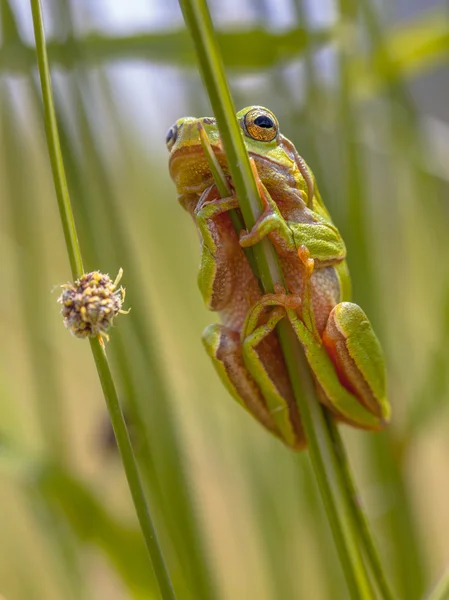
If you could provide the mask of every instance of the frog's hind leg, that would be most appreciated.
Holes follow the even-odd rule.
[[[342,302],[334,307],[329,317],[323,336],[323,344],[334,365],[336,371],[342,384],[356,397],[361,405],[368,411],[378,418],[377,429],[381,429],[388,423],[390,416],[390,407],[386,394],[386,387],[385,364],[380,344],[364,311],[356,304],[348,302]],[[342,418],[355,426],[361,426],[352,419]],[[345,413],[340,409],[344,417]]]
[[[286,437],[278,424],[278,414],[272,410],[266,400],[266,385],[263,393],[260,386],[248,369],[243,354],[243,348],[238,332],[220,324],[214,324],[207,327],[203,335],[203,343],[209,355],[220,378],[232,396],[267,429],[286,444],[296,450],[302,449],[305,445],[302,429],[298,428],[300,435]],[[265,349],[262,365],[268,362],[273,366],[280,361],[276,356],[277,346],[269,344]],[[280,397],[277,411],[286,412],[286,401]],[[276,383],[271,382],[272,391],[276,390]],[[283,381],[280,386],[285,393]],[[282,372],[282,368],[277,371]]]
[[[221,324],[212,324],[207,327],[203,333],[202,340],[207,353],[210,357],[221,380],[231,395],[263,425],[273,434],[280,437],[274,420],[268,409],[262,393],[243,363],[242,350],[239,333]]]
[[[306,357],[319,388],[321,402],[328,406],[344,420],[361,428],[374,430],[382,426],[382,421],[362,404],[357,397],[342,384],[329,354],[313,327],[313,315],[304,313],[304,317],[309,321],[307,325],[297,314],[304,310],[300,302],[307,302],[307,293],[300,298],[278,292],[275,294],[267,294],[257,303],[247,318],[243,332],[243,349],[245,363],[253,376],[262,389],[266,389],[265,396],[272,413],[276,418],[277,414],[272,407],[277,398],[270,395],[270,389],[265,382],[270,380],[265,372],[260,369],[258,351],[259,346],[272,331],[280,319],[286,315],[304,349]],[[275,307],[265,324],[258,325],[259,320],[266,306]],[[282,428],[282,422],[277,421],[278,427]]]
[[[299,301],[298,297],[282,293],[266,294],[253,308],[248,315],[242,333],[242,349],[244,362],[248,370],[263,392],[269,410],[275,421],[277,426],[288,445],[299,449],[304,447],[306,443],[298,409],[293,395],[280,345],[274,330],[279,321],[286,316],[286,307],[296,307]],[[266,308],[274,307],[267,317]]]

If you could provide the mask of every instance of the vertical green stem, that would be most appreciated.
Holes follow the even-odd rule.
[[[312,463],[326,509],[352,598],[360,600],[373,598],[370,582],[358,546],[358,533],[348,501],[342,475],[322,410],[317,400],[313,382],[304,354],[293,331],[287,321],[279,323],[277,331],[308,441]],[[243,141],[241,129],[235,117],[235,111],[228,87],[206,0],[179,0],[185,20],[195,44],[201,72],[212,104],[227,157],[230,172],[246,226],[250,229],[261,212],[260,198]],[[264,290],[268,292],[273,290],[273,284],[283,280],[274,249],[266,238],[254,247],[254,256]]]
[[[175,600],[174,592],[145,497],[137,465],[103,344],[99,338],[91,338],[90,344],[121,456],[135,508],[159,586],[162,598],[166,600]],[[56,119],[53,100],[43,24],[42,12],[39,0],[30,0],[31,4],[38,62],[45,116],[47,139],[55,187],[66,244],[74,280],[83,275],[83,264],[66,179]]]

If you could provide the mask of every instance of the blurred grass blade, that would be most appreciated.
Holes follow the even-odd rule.
[[[375,53],[367,61],[363,58],[355,61],[351,73],[355,91],[359,97],[371,96],[378,92],[385,83],[392,82],[398,77],[407,77],[427,71],[446,62],[449,54],[449,36],[444,8],[435,7],[421,13],[417,17],[406,22],[387,34],[385,42],[394,62],[394,69],[389,68],[384,62],[381,54]],[[311,46],[318,48],[330,45],[335,40],[335,31],[328,29],[310,31],[302,26],[287,31],[277,32],[260,29],[243,29],[239,31],[218,32],[217,37],[225,66],[233,69],[249,71],[264,70],[298,58]],[[184,29],[125,36],[112,36],[93,33],[82,36],[75,43],[83,48],[84,59],[93,65],[112,61],[139,60],[154,63],[175,65],[192,68],[195,64],[195,57],[191,43]],[[14,72],[26,72],[34,63],[33,49],[23,43],[13,43],[4,38],[0,58],[0,70]],[[48,51],[51,62],[66,67],[71,67],[73,38],[67,42],[49,40]]]
[[[351,93],[350,68],[352,54],[356,45],[355,8],[356,4],[347,0],[339,0],[341,36],[340,44],[338,48],[339,78],[339,112],[340,138],[342,145],[343,164],[342,203],[346,208],[346,213],[344,235],[348,249],[348,263],[356,286],[358,281],[364,284],[356,287],[355,293],[356,300],[364,309],[376,326],[375,301],[373,279],[373,269],[368,235],[366,209],[364,202],[365,195],[362,158],[357,137],[357,113]]]
[[[383,48],[379,48],[372,53],[366,65],[365,59],[359,60],[355,59],[351,73],[351,80],[358,96],[365,99],[376,94],[386,85],[393,83],[399,79],[407,78],[421,74],[433,69],[447,62],[449,54],[449,28],[447,22],[447,15],[443,7],[436,6],[403,23],[394,30],[386,31],[382,39]],[[371,11],[376,10],[372,3],[364,0],[361,4],[369,5]],[[385,61],[385,51],[390,57],[391,61]]]
[[[389,125],[387,146],[391,148],[392,156],[389,163],[395,187],[390,189],[391,196],[397,198],[396,209],[400,215],[396,234],[399,240],[399,251],[407,247],[407,253],[403,257],[404,264],[402,272],[403,277],[409,269],[412,278],[417,269],[421,248],[415,245],[415,230],[411,220],[411,189],[416,193],[415,205],[420,206],[422,198],[431,195],[429,178],[423,176],[421,154],[425,144],[422,138],[416,109],[395,58],[388,41],[387,32],[381,23],[375,6],[367,0],[362,0],[359,4],[373,53],[390,73],[396,75],[386,82],[387,110]],[[424,568],[420,545],[406,482],[399,463],[400,458],[393,430],[389,429],[380,436],[368,440],[371,459],[375,465],[377,476],[389,484],[395,508],[387,513],[385,528],[390,532],[393,547],[393,562],[399,595],[410,599],[419,598],[424,588]],[[376,326],[383,338],[386,333],[385,329],[387,321],[374,315]],[[372,289],[367,289],[374,297],[380,293],[374,287],[378,281],[371,279]],[[365,221],[361,235],[369,236],[369,223]],[[346,12],[346,17],[356,26],[355,16]],[[372,261],[373,255],[370,251],[370,272],[373,272]],[[359,272],[360,281],[364,281],[365,273]],[[356,113],[351,111],[350,118],[355,118]],[[347,94],[352,94],[350,87]]]
[[[42,500],[56,512],[64,517],[80,541],[85,544],[92,544],[103,550],[115,568],[136,598],[158,598],[157,583],[152,571],[147,568],[148,563],[146,549],[140,531],[135,527],[122,525],[107,511],[102,500],[96,498],[83,483],[57,466],[48,465],[37,469],[32,481],[33,485],[31,493],[40,495]]]
[[[20,249],[15,256],[18,276],[19,296],[29,350],[28,356],[32,371],[33,388],[36,401],[35,409],[46,456],[65,464],[67,456],[67,430],[63,412],[60,376],[54,368],[58,361],[49,339],[51,328],[48,308],[48,289],[45,282],[45,268],[40,211],[36,205],[29,179],[23,177],[22,163],[31,164],[31,154],[25,128],[20,119],[10,86],[3,78],[1,85],[0,103],[2,107],[2,119],[1,128],[5,148],[2,158],[4,166],[3,190],[9,199],[12,233]],[[56,569],[56,573],[61,572],[66,592],[73,599],[91,598],[82,576],[78,550],[64,523],[45,505],[42,509],[45,513],[45,535]],[[5,0],[0,5],[3,43],[20,44],[19,32],[12,6]],[[40,265],[40,269],[35,268],[36,263]]]
[[[9,197],[12,229],[20,249],[16,254],[20,305],[26,330],[29,352],[23,358],[30,361],[35,399],[35,412],[46,456],[62,464],[66,464],[67,452],[67,431],[63,413],[61,383],[56,370],[57,358],[48,340],[51,329],[47,307],[48,291],[45,281],[43,247],[40,219],[31,187],[20,166],[26,156],[26,163],[29,158],[24,131],[21,126],[7,85],[3,81],[0,98],[2,108],[2,129],[7,149],[3,156],[4,170],[3,187]],[[56,515],[46,510],[45,535],[51,547],[52,553],[65,577],[67,587],[75,599],[87,594],[78,569],[78,557],[73,543]],[[42,265],[41,269],[35,269],[36,263]]]
[[[439,321],[440,325],[439,338],[435,349],[430,354],[423,382],[415,396],[408,415],[408,421],[405,434],[406,440],[414,440],[415,436],[424,432],[426,428],[448,408],[449,373],[447,367],[449,360],[448,340],[449,336],[449,282],[446,287],[444,300]]]
[[[305,133],[301,137],[301,146],[309,164],[310,164],[316,178],[320,183],[320,192],[322,197],[326,199],[330,197],[326,188],[326,179],[323,172],[323,166],[319,151],[318,137],[316,134],[316,130],[319,125],[322,118],[322,112],[321,108],[323,95],[316,66],[315,54],[319,49],[309,43],[305,48],[303,61],[304,67],[304,73],[301,79],[301,87],[305,87],[305,97],[301,112],[302,122],[302,128]],[[310,21],[309,11],[307,9],[306,0],[294,0],[294,6],[297,20],[301,26],[305,28],[307,35],[310,35],[312,28]],[[299,112],[296,107],[297,101],[291,94],[291,104]]]
[[[435,589],[427,598],[427,600],[449,600],[449,570],[442,578]]]
[[[116,37],[95,33],[87,34],[75,41],[64,42],[48,40],[48,53],[51,63],[71,68],[73,43],[82,47],[84,60],[93,65],[116,61],[137,60],[160,64],[178,65],[191,68],[195,66],[195,56],[190,39],[185,29],[173,29],[166,31]],[[269,31],[258,28],[218,33],[218,38],[225,62],[230,68],[250,70],[265,69],[288,60],[293,60],[302,54],[307,44],[321,46],[331,41],[331,30],[318,31],[306,35],[301,27],[282,32]],[[2,48],[0,56],[0,70],[18,72],[26,70],[33,65],[34,58],[33,49],[22,43],[6,44]]]
[[[81,253],[74,221],[60,147],[58,131],[52,97],[51,83],[47,58],[41,9],[39,0],[30,0],[32,10],[36,49],[44,108],[45,126],[47,137],[47,142],[59,211],[72,273],[73,279],[77,279],[83,275],[84,271]]]
[[[33,389],[36,397],[36,412],[46,453],[50,456],[56,456],[61,463],[65,460],[67,449],[66,425],[62,411],[61,386],[58,373],[54,368],[56,357],[51,345],[48,341],[50,329],[48,305],[48,289],[45,283],[44,267],[38,270],[36,264],[45,265],[39,211],[34,202],[32,186],[29,179],[23,178],[22,159],[29,160],[29,154],[25,144],[26,138],[16,110],[11,90],[6,83],[2,82],[0,94],[3,139],[8,149],[3,154],[4,174],[3,183],[10,199],[10,210],[12,231],[20,249],[14,257],[17,263],[18,283],[20,290],[18,294],[25,326],[34,381]]]

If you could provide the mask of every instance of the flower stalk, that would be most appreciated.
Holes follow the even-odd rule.
[[[139,472],[104,346],[101,335],[89,339],[98,374],[105,398],[135,508],[158,584],[161,596],[165,600],[175,600],[175,595],[145,496]],[[39,0],[30,0],[32,12],[37,58],[42,92],[47,140],[54,183],[65,240],[71,268],[73,279],[82,281],[84,274],[83,262],[67,185],[54,107],[50,75],[45,40],[42,12]]]

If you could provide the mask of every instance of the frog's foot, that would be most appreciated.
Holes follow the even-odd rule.
[[[312,298],[311,278],[315,269],[315,260],[311,257],[309,249],[305,245],[301,245],[298,249],[298,256],[302,264],[302,283],[301,306],[300,313],[302,321],[318,342],[322,342],[317,329],[314,312]]]
[[[243,247],[249,247],[256,244],[269,234],[273,234],[273,241],[279,250],[283,251],[295,249],[293,235],[287,223],[281,214],[277,205],[271,197],[268,191],[259,178],[255,164],[254,159],[250,159],[252,168],[254,173],[259,193],[263,206],[263,211],[252,228],[249,232],[245,230],[240,233],[240,245]]]
[[[253,333],[259,326],[262,315],[266,312],[265,308],[273,307],[269,321],[271,329],[273,331],[276,325],[286,314],[286,309],[297,310],[301,304],[301,297],[291,294],[286,293],[284,287],[280,284],[275,284],[275,289],[274,293],[267,293],[258,300],[249,312],[246,318],[245,323],[242,329],[242,341]]]
[[[376,427],[367,427],[358,421],[344,403],[333,401],[333,397],[326,394],[328,406],[338,414],[342,420],[358,427],[373,429],[381,429],[388,423],[390,416],[390,406],[386,397],[386,383],[384,358],[380,344],[365,313],[358,305],[348,302],[342,302],[334,307],[330,314],[322,339],[323,344],[333,364],[341,383],[358,401],[367,411],[377,418]]]
[[[306,279],[305,283],[309,283],[315,267],[315,262],[310,253],[309,249],[305,245],[301,245],[298,249],[298,256],[302,263],[304,268],[304,275]]]
[[[279,357],[280,348],[277,339],[264,345],[258,358],[258,369],[265,374],[267,381],[263,389],[247,368],[239,333],[225,326],[218,324],[214,324],[207,327],[203,335],[203,342],[208,353],[220,378],[232,396],[268,430],[286,444],[296,450],[302,449],[305,445],[305,441],[297,412],[291,417],[297,434],[293,434],[293,424],[288,429],[289,405],[292,401],[284,364]],[[283,423],[289,435],[284,434],[278,423]]]
[[[219,227],[217,218],[231,210],[238,207],[238,199],[234,196],[223,198],[220,197],[216,186],[211,186],[203,192],[194,211],[193,215],[196,220],[201,236],[203,243],[213,258],[219,252],[220,240]]]
[[[225,198],[217,197],[218,191],[212,185],[201,198],[194,212],[195,216],[198,221],[206,221],[231,210],[239,207],[238,198],[234,195]]]

